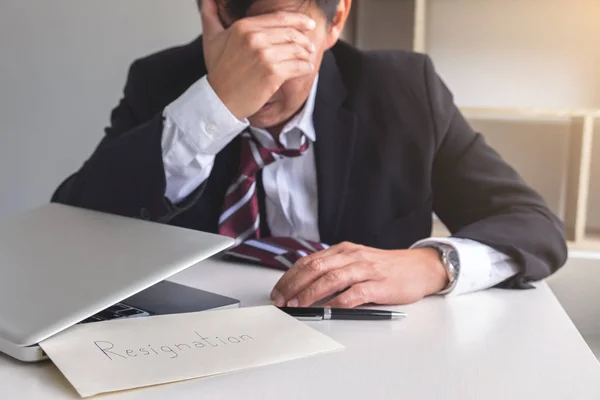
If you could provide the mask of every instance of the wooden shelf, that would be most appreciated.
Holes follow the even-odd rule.
[[[590,177],[591,173],[594,126],[596,120],[600,118],[600,110],[558,110],[503,108],[486,108],[462,107],[461,110],[467,119],[507,120],[544,121],[563,120],[569,123],[569,147],[566,177],[567,183],[564,215],[562,216],[565,222],[568,240],[577,248],[582,246],[596,249],[600,246],[595,245],[600,239],[588,238],[586,234],[589,194],[591,182]]]
[[[572,250],[584,252],[595,252],[600,254],[600,233],[592,232],[586,232],[584,239],[578,242],[571,242],[569,247]]]
[[[426,53],[426,43],[427,21],[427,0],[415,0],[413,36],[413,51],[422,53]]]
[[[600,110],[591,109],[569,110],[560,110],[540,109],[530,108],[532,109],[516,108],[495,108],[473,107],[460,107],[461,111],[467,118],[474,119],[515,119],[538,120],[556,120],[554,119],[566,120],[585,117],[600,118]]]

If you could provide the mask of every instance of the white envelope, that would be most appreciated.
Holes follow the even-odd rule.
[[[158,316],[101,322],[77,325],[39,344],[83,398],[103,393],[215,375],[271,364],[344,349],[342,345],[284,313],[272,306]]]

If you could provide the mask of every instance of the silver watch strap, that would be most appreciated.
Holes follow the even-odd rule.
[[[452,291],[455,287],[457,283],[460,265],[459,267],[458,258],[453,262],[451,259],[453,252],[456,257],[456,249],[452,246],[448,244],[444,243],[430,243],[429,246],[438,250],[442,263],[446,271],[448,278],[448,282],[447,286],[437,293],[441,295],[447,294]]]

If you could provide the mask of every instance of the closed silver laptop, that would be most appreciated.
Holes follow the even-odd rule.
[[[133,306],[123,301],[151,287],[169,277],[199,262],[232,246],[235,242],[231,238],[56,204],[49,204],[0,222],[0,351],[25,361],[36,361],[44,357],[37,343],[77,323],[105,315],[108,309],[115,315],[146,315],[151,312],[145,311],[139,300],[146,298],[157,303],[153,296],[139,296]],[[224,298],[215,302],[214,307],[237,303],[235,299]],[[173,293],[173,284],[161,289],[154,289],[154,293]]]

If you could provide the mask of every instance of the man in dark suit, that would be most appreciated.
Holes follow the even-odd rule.
[[[276,305],[305,306],[337,293],[329,305],[351,307],[366,303],[397,304],[412,302],[436,293],[464,293],[498,285],[509,288],[529,288],[529,282],[545,278],[564,264],[567,253],[562,225],[540,198],[467,124],[427,56],[403,52],[364,52],[338,40],[348,15],[352,0],[202,0],[203,36],[190,44],[137,60],[131,67],[123,98],[112,114],[111,125],[90,159],[56,191],[53,201],[200,230],[231,235],[240,243],[250,238],[289,236],[334,246],[301,259],[278,282],[271,295]],[[434,210],[452,232],[452,238],[430,238]]]

